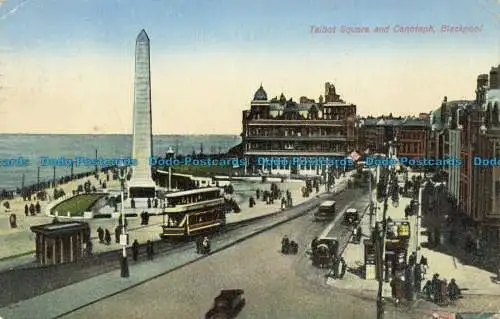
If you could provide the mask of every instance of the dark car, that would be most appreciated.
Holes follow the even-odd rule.
[[[232,289],[230,290],[222,290],[218,296],[214,300],[214,304],[213,308],[209,310],[206,314],[205,319],[230,319],[235,318],[244,306],[246,301],[243,297],[244,291],[240,289]]]
[[[344,214],[344,224],[347,225],[352,226],[356,225],[359,221],[360,219],[358,210],[353,208],[349,208]]]

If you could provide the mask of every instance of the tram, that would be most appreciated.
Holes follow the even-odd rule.
[[[223,195],[223,191],[217,187],[211,187],[171,193],[166,195],[166,205],[162,227],[164,231],[159,235],[164,239],[184,239],[197,236],[203,234],[211,233],[224,226],[226,221],[223,206],[225,201]]]

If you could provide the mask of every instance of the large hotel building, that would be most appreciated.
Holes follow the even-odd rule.
[[[286,98],[283,93],[278,97],[270,99],[262,86],[257,90],[251,103],[250,110],[243,111],[243,129],[242,136],[243,152],[247,162],[246,173],[255,173],[259,172],[281,175],[304,175],[313,176],[322,175],[330,168],[328,163],[318,163],[304,161],[302,165],[291,165],[290,159],[300,157],[305,159],[323,157],[331,159],[343,159],[354,150],[356,141],[355,133],[356,113],[356,105],[345,103],[337,93],[333,84],[325,83],[325,96],[320,96],[318,101],[302,96],[298,102]],[[288,163],[264,163],[263,159],[272,157],[289,159]]]

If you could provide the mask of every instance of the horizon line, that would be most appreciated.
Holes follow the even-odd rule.
[[[108,133],[104,132],[100,133],[73,133],[69,132],[67,133],[63,132],[51,133],[29,132],[0,132],[0,135],[133,135],[133,133]],[[236,136],[240,136],[241,133],[238,134],[234,133],[208,133],[204,134],[176,133],[167,134],[161,133],[153,133],[152,136],[180,136],[185,135],[200,136],[204,136],[208,135],[213,136],[229,135]]]

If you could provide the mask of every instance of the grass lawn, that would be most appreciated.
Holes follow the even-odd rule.
[[[55,214],[57,210],[61,216],[65,216],[69,210],[72,216],[83,216],[84,212],[89,210],[98,200],[106,196],[106,194],[81,194],[73,197],[60,203],[51,209],[51,214]]]
[[[231,171],[232,176],[239,169],[234,169],[228,166],[220,167],[222,166],[212,166],[190,165],[184,165],[180,166],[174,166],[172,169],[172,173],[186,174],[193,175],[199,177],[211,177],[215,175],[223,175],[228,176]],[[168,172],[168,166],[162,169]]]

